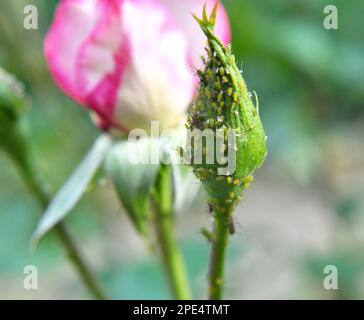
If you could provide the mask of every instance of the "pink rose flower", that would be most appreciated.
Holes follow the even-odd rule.
[[[71,97],[81,104],[91,109],[97,116],[99,126],[104,129],[117,128],[127,132],[134,128],[148,129],[152,120],[159,120],[162,129],[172,127],[180,123],[192,99],[197,81],[193,69],[200,66],[200,56],[204,54],[205,39],[197,24],[193,19],[191,13],[200,14],[205,1],[209,12],[213,9],[214,0],[61,0],[57,8],[53,22],[45,40],[45,55],[51,72],[58,85]],[[229,21],[224,8],[220,5],[217,18],[216,33],[227,44],[230,40],[230,30]]]

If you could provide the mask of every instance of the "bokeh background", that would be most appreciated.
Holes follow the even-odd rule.
[[[343,1],[305,0],[225,0],[225,4],[231,18],[233,30],[233,47],[250,89],[258,91],[261,113],[268,137],[269,155],[263,168],[256,174],[255,181],[236,213],[237,234],[232,238],[227,269],[226,298],[281,299],[286,298],[301,299],[364,298],[364,39],[363,24],[364,2],[360,0]],[[27,115],[35,157],[40,171],[54,193],[59,188],[84,155],[98,134],[86,111],[64,96],[51,80],[42,53],[42,40],[51,20],[57,0],[0,0],[0,65],[23,81],[31,98],[31,107]],[[35,253],[28,252],[29,239],[37,223],[40,211],[38,204],[26,190],[13,163],[0,150],[0,299],[41,299],[90,298],[65,258],[53,235],[46,236]],[[82,200],[66,221],[112,298],[168,299],[170,295],[159,260],[149,253],[129,222],[107,180],[101,180]],[[200,196],[193,209],[178,216],[178,232],[196,298],[205,298],[209,246],[199,233],[199,229],[210,224],[206,206]],[[25,290],[23,286],[23,267],[29,263],[39,268],[39,290]],[[24,7],[27,3],[37,5],[39,13],[39,31],[23,29]],[[336,5],[339,12],[339,30],[323,29],[323,7],[328,4]],[[325,265],[335,265],[339,272],[339,290],[325,290],[323,286]]]

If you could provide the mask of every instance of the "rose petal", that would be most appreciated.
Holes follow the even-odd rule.
[[[208,15],[211,12],[217,0],[159,0],[171,13],[176,22],[177,22],[187,35],[189,45],[190,45],[192,64],[195,68],[201,67],[201,61],[200,56],[204,53],[204,49],[206,41],[206,38],[196,22],[194,20],[192,16],[192,12],[198,16],[201,16],[204,4],[206,3]],[[228,16],[222,4],[220,2],[217,16],[215,30],[216,35],[220,38],[223,43],[228,44],[231,40],[231,30]]]
[[[86,103],[103,118],[106,123],[111,122],[113,118],[116,104],[117,95],[126,66],[129,64],[130,56],[129,48],[127,38],[124,34],[121,23],[121,10],[120,1],[108,1],[103,4],[100,18],[96,26],[88,38],[80,49],[77,64],[77,78],[79,86],[86,97]]]
[[[165,8],[157,1],[149,0],[127,0],[123,6],[122,24],[130,46],[131,58],[130,64],[124,74],[121,87],[118,96],[117,118],[128,124],[128,128],[142,128],[149,129],[151,120],[160,120],[162,129],[180,123],[185,112],[188,107],[193,95],[194,85],[194,76],[188,62],[187,42],[184,33],[174,24]]]
[[[79,90],[76,78],[76,66],[78,53],[80,47],[94,27],[98,18],[98,14],[96,14],[97,6],[100,0],[62,0],[57,7],[54,19],[50,29],[46,37],[44,46],[45,50],[45,54],[50,70],[58,84],[66,93],[81,103],[84,103],[84,98]]]

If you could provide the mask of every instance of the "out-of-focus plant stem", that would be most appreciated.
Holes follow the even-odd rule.
[[[229,228],[231,221],[231,211],[230,209],[226,211],[215,210],[213,214],[214,216],[214,228],[212,233],[210,239],[212,243],[212,248],[210,260],[209,281],[209,299],[214,300],[218,300],[222,299],[223,295],[224,273],[224,269],[226,257],[226,252],[229,239]]]
[[[75,241],[67,229],[64,223],[60,222],[55,226],[54,230],[65,250],[67,256],[77,272],[81,280],[90,293],[95,299],[106,300],[107,298],[101,286],[87,264],[78,248]],[[41,180],[34,165],[34,162],[28,152],[25,153],[21,159],[17,161],[25,184],[31,193],[32,193],[44,210],[47,208],[51,198],[45,187],[45,185]]]
[[[191,299],[191,295],[188,280],[186,269],[181,253],[176,240],[174,232],[175,228],[173,216],[173,210],[171,178],[171,167],[166,165],[161,165],[161,169],[157,176],[155,186],[152,193],[153,199],[153,218],[155,222],[159,245],[161,253],[168,277],[170,285],[174,298],[178,300],[184,300]]]

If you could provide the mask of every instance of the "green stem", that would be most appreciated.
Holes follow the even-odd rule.
[[[191,299],[190,290],[188,283],[188,279],[184,262],[176,240],[174,236],[174,231],[175,227],[173,219],[173,209],[171,189],[171,170],[170,166],[162,165],[157,177],[155,187],[153,191],[154,204],[153,211],[157,234],[162,256],[167,273],[172,293],[175,299],[180,300],[184,300]]]
[[[106,300],[107,298],[97,280],[88,266],[77,246],[71,235],[63,222],[59,222],[55,227],[54,230],[63,246],[70,261],[73,265],[83,283],[93,297],[100,300]],[[50,201],[50,197],[34,168],[32,161],[24,157],[19,164],[19,166],[23,175],[24,181],[28,188],[39,202],[43,209],[46,209]]]
[[[223,295],[224,270],[226,255],[227,247],[229,239],[229,226],[231,222],[231,211],[230,209],[227,211],[214,210],[214,228],[213,233],[211,238],[212,244],[212,248],[210,260],[209,281],[209,299],[214,300],[218,300],[222,299]]]

